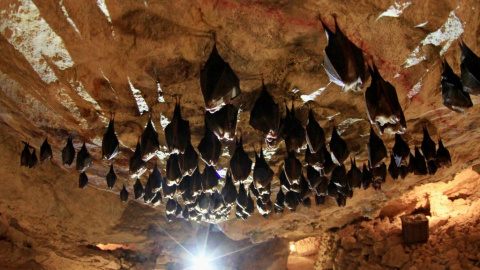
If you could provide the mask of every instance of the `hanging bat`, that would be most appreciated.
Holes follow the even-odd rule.
[[[324,145],[320,151],[318,155],[319,163],[320,167],[323,171],[325,175],[331,173],[335,166],[331,157],[331,155],[328,151],[326,147],[326,145]]]
[[[307,176],[306,178],[308,182],[310,190],[311,189],[316,189],[316,188],[320,183],[322,180],[320,172],[315,169],[315,168],[311,166],[307,166]]]
[[[393,149],[393,154],[397,167],[404,166],[408,165],[407,164],[407,158],[408,158],[410,154],[410,150],[408,145],[399,134],[395,134],[395,143]]]
[[[86,147],[85,140],[81,149],[78,153],[76,161],[76,170],[83,172],[84,171],[92,165],[92,159]]]
[[[155,166],[151,174],[149,175],[148,182],[150,182],[150,187],[154,193],[160,190],[161,189],[163,184],[165,183],[166,185],[168,184],[164,181],[162,176],[159,170],[158,171],[158,166],[156,163]],[[166,187],[164,186],[163,186],[164,188]]]
[[[102,157],[105,159],[109,160],[113,158],[118,154],[119,150],[119,142],[116,135],[114,128],[114,114],[112,114],[112,116],[109,122],[106,133],[104,134],[102,142]]]
[[[110,167],[110,169],[107,175],[106,176],[107,185],[109,189],[113,189],[117,180],[117,177],[114,171],[113,164],[113,162]]]
[[[299,186],[300,184],[299,200],[302,201],[307,198],[310,194],[311,190],[307,180],[305,178],[303,174],[302,172],[302,174],[300,180]]]
[[[127,202],[129,194],[127,190],[126,191],[126,187],[124,183],[123,186],[123,187],[120,193],[120,198],[122,202]]]
[[[252,216],[254,212],[255,206],[255,204],[252,198],[251,197],[250,193],[248,193],[247,198],[247,206],[248,207],[244,208],[244,213],[248,215],[248,216]]]
[[[474,95],[480,95],[480,58],[468,47],[465,44],[461,39],[460,41],[460,45],[462,53],[461,58],[461,81],[463,85],[463,89],[466,93]]]
[[[291,212],[295,212],[297,207],[299,203],[298,193],[292,191],[288,191],[285,195],[284,206],[288,208]]]
[[[362,173],[362,186],[364,190],[367,190],[369,188],[373,181],[373,178],[371,172],[370,172],[365,164],[363,164]]]
[[[306,139],[308,146],[308,150],[313,154],[314,154],[321,150],[322,146],[326,143],[325,135],[324,131],[318,123],[315,118],[312,109],[309,110],[309,115],[307,124],[306,129]]]
[[[166,214],[174,214],[176,210],[176,204],[175,200],[174,200],[170,198],[167,201],[165,208]]]
[[[270,214],[273,207],[273,205],[271,201],[270,200],[265,203],[262,202],[262,200],[257,200],[256,203],[258,212],[263,216],[261,217],[268,218],[269,213]]]
[[[134,177],[142,175],[147,169],[146,167],[146,163],[142,158],[140,141],[137,141],[136,149],[135,150],[134,154],[130,157],[129,164],[129,171]]]
[[[327,27],[321,18],[319,18],[326,33],[328,44],[325,50],[325,57],[323,63],[326,72],[330,79],[330,81],[342,87],[342,92],[346,92],[350,90],[357,92],[362,90],[362,87],[365,80],[365,64],[362,50],[350,41],[338,27],[336,16],[334,16],[335,24],[335,33]]]
[[[379,166],[377,166],[373,168],[370,170],[373,181],[373,183],[384,183],[386,180],[387,168],[385,163],[384,162]]]
[[[327,194],[328,190],[329,182],[328,178],[326,176],[322,175],[320,178],[320,182],[318,184],[315,189],[316,195],[323,195]]]
[[[439,139],[438,142],[438,148],[437,150],[435,159],[436,165],[438,168],[447,167],[451,166],[451,159],[449,151],[445,148],[441,139]]]
[[[354,188],[361,188],[362,182],[362,174],[361,170],[357,167],[355,158],[353,158],[353,161],[350,157],[350,161],[351,167],[347,174],[347,182],[349,187],[353,189]]]
[[[339,194],[338,190],[338,186],[332,181],[331,180],[328,184],[327,189],[326,195],[327,195],[332,198],[336,200],[337,199],[338,199]]]
[[[145,186],[145,190],[143,198],[144,199],[144,203],[147,204],[151,202],[156,197],[156,193],[154,192],[152,187],[153,185],[152,180],[153,182],[153,178],[149,177],[147,182]]]
[[[192,175],[192,188],[193,196],[196,196],[203,192],[202,181],[203,183],[203,176],[200,172],[200,169],[197,167]]]
[[[212,208],[211,206],[212,213],[220,213],[223,208],[225,205],[223,196],[217,191],[216,191],[211,195],[212,201],[213,199],[213,204],[211,204]]]
[[[325,201],[325,195],[315,195],[315,202],[316,206],[324,205]]]
[[[185,176],[186,175],[192,175],[198,165],[198,155],[197,153],[190,142],[188,142],[187,146],[184,153],[180,153],[178,156],[178,161],[181,173]]]
[[[286,177],[290,184],[299,184],[300,182],[300,178],[302,174],[302,165],[300,161],[295,157],[295,152],[290,150],[284,160],[284,169]]]
[[[399,168],[400,177],[403,179],[405,179],[405,178],[408,174],[409,173],[408,166],[403,165],[397,168]]]
[[[305,130],[302,125],[300,121],[295,116],[295,110],[293,100],[292,101],[291,111],[286,105],[286,117],[281,120],[281,128],[280,137],[284,138],[287,152],[294,151],[298,152],[305,142],[306,136]]]
[[[291,190],[291,186],[287,179],[286,175],[284,170],[282,169],[279,176],[279,180],[281,188],[283,188],[287,191],[289,191]]]
[[[238,191],[238,195],[236,201],[237,205],[244,209],[247,207],[248,200],[247,195],[247,193],[244,186],[243,182],[240,182],[239,188]]]
[[[235,151],[230,161],[230,167],[233,178],[235,182],[242,181],[246,180],[249,176],[251,172],[252,160],[248,156],[243,147],[243,140],[241,134],[239,140],[237,136],[235,147]]]
[[[165,137],[169,153],[184,153],[190,140],[191,136],[190,137],[189,121],[183,119],[181,115],[180,100],[180,96],[176,96],[176,101],[173,118],[169,124],[165,128]]]
[[[220,109],[223,105],[228,103],[242,93],[239,84],[239,79],[231,68],[229,64],[224,61],[220,55],[219,55],[215,44],[204,67],[201,71],[200,79],[201,89],[205,103],[206,110],[211,112]]]
[[[314,166],[319,164],[319,156],[321,153],[322,149],[320,147],[320,149],[317,153],[313,153],[311,152],[309,147],[308,146],[305,152],[305,159],[304,157],[305,163],[309,166]]]
[[[443,104],[448,108],[454,111],[461,113],[466,109],[474,106],[468,93],[463,90],[463,86],[461,81],[459,77],[455,74],[446,60],[442,62],[443,66],[443,70],[441,78],[441,86],[442,90]]]
[[[219,140],[223,140],[230,141],[235,137],[236,132],[237,118],[238,114],[238,110],[232,103],[228,103],[219,110],[213,113],[207,111],[205,114],[206,123],[213,132],[217,136]]]
[[[415,146],[415,156],[410,155],[409,164],[409,171],[414,173],[416,175],[426,175],[427,173],[427,168],[424,157],[420,152],[419,148]]]
[[[166,181],[168,185],[179,185],[182,179],[183,175],[180,169],[179,164],[178,154],[174,153],[171,153],[167,161],[166,174]]]
[[[425,124],[423,124],[423,138],[421,146],[422,152],[427,162],[428,173],[431,175],[435,174],[435,173],[437,169],[435,162],[436,151],[436,147],[435,143],[431,138],[429,134]]]
[[[28,143],[24,142],[23,142],[25,146],[24,147],[21,154],[21,166],[23,166],[28,167],[30,162],[31,157],[31,153],[29,149],[30,147]]]
[[[139,179],[138,177],[134,185],[134,195],[135,199],[139,199],[143,197],[145,195],[145,191],[142,184]]]
[[[51,147],[48,142],[46,138],[40,148],[40,162],[42,163],[46,161],[48,159],[52,159],[53,157],[53,155]]]
[[[181,193],[179,194],[184,194],[187,190],[191,188],[193,179],[193,177],[189,175],[186,175],[185,177],[184,175],[177,187],[177,192]]]
[[[188,187],[182,194],[182,198],[185,204],[188,205],[194,204],[195,202],[196,197],[193,195],[193,191],[192,187]],[[193,182],[193,178],[192,176],[192,180]]]
[[[85,172],[86,171],[82,171],[82,172],[79,176],[79,188],[84,189],[88,184],[88,178]]]
[[[220,177],[217,173],[214,166],[209,166],[207,165],[204,170],[203,173],[203,180],[202,185],[204,194],[205,193],[213,193],[218,187]]]
[[[330,144],[330,150],[335,158],[338,164],[341,165],[347,159],[349,155],[349,151],[346,143],[339,135],[337,131],[337,129],[334,125],[333,129]]]
[[[30,168],[34,168],[38,163],[38,159],[36,154],[36,150],[35,147],[32,151],[32,152],[30,156],[28,167]]]
[[[175,216],[178,218],[183,218],[182,214],[183,212],[182,206],[177,202],[179,201],[176,201],[176,205]]]
[[[75,157],[75,149],[73,145],[72,137],[70,135],[67,140],[67,144],[66,145],[62,150],[62,161],[63,165],[67,165],[69,166],[72,164]]]
[[[243,210],[241,206],[237,204],[235,208],[235,216],[237,220],[245,220],[247,216],[243,214]]]
[[[370,136],[369,141],[367,144],[369,161],[371,166],[373,166],[370,168],[376,167],[386,156],[387,158],[387,152],[386,148],[382,139],[378,137],[371,126],[370,129]]]
[[[250,191],[248,192],[252,193],[255,198],[255,199],[259,200],[260,196],[260,193],[259,192],[255,187],[254,183],[252,182],[249,187],[249,189]]]
[[[397,180],[400,174],[399,168],[398,168],[393,154],[391,154],[390,157],[390,163],[388,167],[388,172],[392,178],[393,180]]]
[[[255,186],[257,189],[262,187],[264,188],[272,181],[274,173],[272,169],[271,169],[266,161],[264,156],[262,147],[261,146],[259,155],[258,156],[255,150],[255,165],[253,171],[253,182]]]
[[[151,201],[152,206],[155,207],[159,205],[163,202],[163,199],[161,194],[160,191],[156,191],[158,192],[154,193]]]
[[[337,166],[333,171],[331,176],[331,180],[329,180],[339,187],[345,187],[347,184],[347,179],[345,165],[342,164],[341,166]]]
[[[368,116],[371,124],[375,124],[380,134],[383,135],[384,131],[391,133],[396,133],[403,134],[406,129],[406,121],[395,90],[394,86],[384,80],[381,76],[376,66],[374,64],[372,69],[369,65],[369,71],[372,77],[371,84],[365,92],[365,102]]]
[[[284,209],[285,195],[282,190],[282,188],[280,188],[275,201],[274,206],[274,210],[275,214],[279,214],[283,213]]]
[[[238,193],[234,184],[232,180],[232,174],[230,170],[227,171],[227,172],[225,184],[222,189],[221,193],[224,199],[226,205],[233,206],[236,201]]]
[[[302,202],[302,206],[307,208],[311,208],[311,199],[309,197],[305,198]]]
[[[177,190],[177,186],[176,185],[168,186],[168,185],[165,178],[161,179],[163,180],[161,186],[162,184],[163,196],[166,198],[171,198],[173,199],[175,195]]]
[[[200,153],[200,157],[206,164],[211,166],[215,166],[218,161],[220,154],[221,148],[221,144],[218,138],[212,131],[208,126],[205,120],[205,131],[204,136],[198,145],[198,149]]]
[[[261,132],[265,138],[267,145],[271,145],[275,144],[278,137],[278,133],[280,128],[280,115],[279,106],[268,92],[262,79],[262,89],[260,95],[256,100],[250,114],[250,118],[249,122],[252,127],[256,130]]]
[[[142,158],[145,162],[146,161],[150,160],[160,149],[158,138],[158,134],[155,129],[152,121],[151,116],[150,116],[146,127],[141,137],[141,148]]]

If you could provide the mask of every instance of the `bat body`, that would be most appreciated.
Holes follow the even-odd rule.
[[[102,142],[102,154],[103,158],[109,160],[113,158],[118,154],[119,150],[119,142],[116,135],[114,128],[114,121],[113,117],[112,117],[109,122],[106,133],[104,134]]]
[[[278,137],[278,133],[280,128],[280,115],[279,106],[268,92],[266,86],[262,81],[262,89],[260,95],[256,100],[250,114],[250,118],[249,123],[254,129],[261,132],[265,138],[268,145],[272,145],[275,144]]]
[[[331,180],[329,180],[339,187],[345,187],[347,184],[347,178],[345,166],[343,163],[341,166],[337,166],[333,171],[331,176]]]
[[[226,205],[233,206],[236,201],[238,194],[238,193],[234,184],[232,180],[232,175],[230,171],[228,171],[226,177],[225,185],[222,189],[221,193],[224,199]]]
[[[242,181],[246,180],[251,173],[252,161],[248,156],[243,147],[243,141],[241,136],[240,139],[236,139],[235,147],[235,151],[230,161],[230,167],[233,178],[235,182]]]
[[[201,88],[207,111],[215,111],[221,108],[223,105],[228,103],[242,93],[239,84],[239,79],[231,68],[229,64],[225,62],[218,52],[215,44],[205,65],[201,71],[200,80]]]
[[[181,114],[181,110],[178,98],[177,100],[172,120],[165,128],[165,136],[168,149],[170,153],[184,153],[187,147],[191,137],[190,132],[189,125],[189,121],[183,119]]]
[[[205,131],[204,136],[200,142],[198,146],[199,154],[200,152],[200,157],[206,164],[211,166],[215,166],[218,161],[220,154],[221,148],[221,144],[217,136],[211,130],[205,122]]]
[[[462,113],[464,110],[473,106],[471,99],[468,93],[464,91],[462,83],[459,77],[455,74],[446,60],[443,63],[443,70],[441,78],[441,86],[442,90],[443,104],[448,108],[454,111]]]
[[[461,39],[460,44],[462,53],[461,58],[461,81],[463,85],[463,89],[466,93],[474,95],[480,95],[480,58],[468,47],[464,44]]]
[[[272,169],[271,169],[266,161],[263,153],[263,149],[261,147],[259,155],[255,152],[255,165],[253,171],[253,182],[256,188],[258,188],[256,189],[268,187],[266,186],[272,181],[274,173]]]
[[[183,175],[180,169],[179,164],[178,154],[174,153],[171,153],[167,161],[166,174],[166,181],[168,185],[179,185],[181,180],[182,180]]]
[[[240,182],[239,188],[238,191],[238,195],[236,200],[237,206],[239,206],[242,208],[240,209],[245,209],[247,206],[248,201],[247,194],[247,193],[244,186],[243,182]]]
[[[371,173],[368,169],[366,165],[364,163],[362,170],[362,186],[364,190],[368,189],[372,183],[373,182],[373,178]]]
[[[300,161],[295,157],[295,152],[293,151],[289,151],[291,152],[288,152],[287,156],[284,160],[284,169],[286,177],[290,184],[299,184],[300,182],[300,178],[302,174],[302,165]]]
[[[205,193],[210,193],[210,194],[217,190],[217,189],[219,182],[220,176],[218,175],[214,166],[209,166],[207,165],[204,170],[203,173],[203,180],[202,185],[204,194]]]
[[[369,161],[372,167],[376,167],[386,156],[387,158],[387,152],[386,148],[382,139],[377,136],[372,127],[370,129],[370,136],[368,144],[367,143]]]
[[[291,212],[295,212],[297,207],[299,203],[298,193],[297,193],[293,191],[288,191],[285,195],[284,206],[288,208]]]
[[[75,157],[75,150],[71,136],[69,137],[68,137],[66,146],[62,149],[62,161],[63,165],[67,165],[69,166],[72,164]]]
[[[84,189],[88,184],[88,178],[85,172],[86,171],[82,171],[82,172],[79,176],[79,188]]]
[[[120,193],[120,198],[122,202],[127,202],[129,194],[126,188],[125,184],[124,184],[122,189]]]
[[[153,193],[151,201],[152,206],[155,207],[159,205],[163,202],[163,199],[161,194],[159,190],[158,192],[154,193]]]
[[[295,115],[295,110],[294,105],[292,100],[292,106],[290,111],[286,106],[286,117],[281,120],[281,129],[280,135],[285,141],[287,152],[293,151],[298,152],[305,142],[306,136],[305,130],[301,123]]]
[[[29,148],[29,144],[24,142],[23,142],[25,146],[24,147],[21,154],[21,166],[23,166],[28,167],[30,162],[31,157],[31,153]]]
[[[187,146],[184,153],[179,154],[178,159],[180,170],[184,176],[187,175],[192,175],[198,165],[198,155],[197,153],[190,142],[188,142]]]
[[[315,119],[312,108],[311,110],[310,108],[308,120],[306,128],[306,139],[308,146],[309,149],[312,154],[314,154],[321,150],[322,146],[326,143],[325,135],[324,131]]]
[[[362,50],[350,41],[339,28],[337,23],[336,16],[335,19],[335,33],[327,27],[321,19],[321,21],[326,33],[328,40],[328,44],[325,50],[325,57],[323,63],[325,69],[330,79],[330,81],[342,87],[344,92],[351,90],[354,91],[361,91],[365,78],[365,64]]]
[[[140,176],[141,175],[147,170],[146,166],[146,162],[142,159],[141,148],[140,142],[138,140],[134,154],[130,157],[129,164],[129,171],[132,175],[136,176]]]
[[[163,196],[166,198],[171,198],[173,199],[177,191],[177,186],[175,185],[168,186],[168,185],[165,178],[161,179],[163,180],[161,186],[162,184]],[[157,192],[159,193],[159,189]]]
[[[29,168],[34,168],[38,163],[38,159],[36,153],[36,149],[33,149],[31,154],[30,157],[28,165]]]
[[[423,138],[422,142],[421,147],[422,152],[427,162],[428,173],[431,175],[435,174],[435,173],[437,169],[435,161],[436,151],[436,147],[435,143],[431,138],[425,125],[423,127]]]
[[[340,137],[337,131],[337,129],[334,125],[333,129],[330,144],[330,150],[335,158],[339,165],[343,164],[346,159],[348,158],[349,152],[346,142]]]
[[[158,137],[158,134],[155,129],[152,121],[151,116],[150,116],[146,127],[144,131],[141,136],[141,155],[143,160],[146,161],[150,160],[160,149]]]
[[[53,155],[51,147],[48,142],[47,138],[46,138],[40,148],[40,162],[42,163],[46,161],[48,159],[52,159],[53,157]]]
[[[151,202],[156,197],[156,193],[154,191],[153,193],[152,182],[153,179],[150,177],[149,177],[147,182],[145,186],[145,190],[143,198],[144,199],[144,203],[147,204]],[[158,202],[158,199],[157,200]]]
[[[347,182],[349,187],[353,189],[354,188],[361,188],[362,182],[362,174],[361,170],[357,167],[356,162],[354,157],[353,161],[351,158],[350,161],[351,167],[347,174]]]
[[[395,143],[393,149],[393,154],[397,167],[404,166],[408,165],[407,164],[407,158],[408,158],[410,154],[410,150],[408,145],[399,134],[395,134]]]
[[[381,135],[386,131],[393,134],[394,133],[403,134],[407,127],[405,118],[396,93],[394,86],[384,80],[381,76],[376,66],[373,64],[373,69],[369,67],[369,70],[372,77],[371,84],[365,92],[365,101],[367,113],[371,124],[375,124]]]
[[[398,179],[398,178],[400,174],[400,169],[398,167],[396,163],[395,158],[393,154],[391,154],[390,163],[388,167],[388,172],[392,178],[394,180]]]
[[[78,152],[76,162],[76,170],[83,172],[84,171],[92,165],[92,159],[86,147],[85,141],[80,151]]]
[[[162,176],[159,170],[158,171],[158,166],[156,163],[155,166],[152,172],[149,176],[148,181],[150,184],[150,189],[151,187],[153,194],[161,189],[163,184],[166,184],[162,187],[166,188],[164,186],[168,184],[164,181]]]
[[[439,139],[438,142],[438,148],[437,150],[435,159],[436,165],[438,168],[447,167],[451,166],[451,157],[449,151],[445,148],[441,139]]]
[[[238,109],[231,103],[228,103],[219,110],[213,113],[207,111],[205,114],[206,123],[213,132],[218,138],[219,140],[223,140],[230,141],[235,137],[238,113]]]
[[[145,195],[145,191],[142,184],[138,178],[137,179],[134,185],[134,195],[135,199],[139,199],[143,197]]]
[[[113,162],[110,167],[110,169],[107,175],[106,176],[107,185],[109,189],[113,189],[117,180],[117,177],[114,171]]]
[[[326,147],[326,145],[324,145],[318,155],[319,164],[322,169],[325,175],[331,173],[335,166],[331,157],[331,155],[328,151]]]
[[[280,187],[279,193],[278,191],[277,196],[275,200],[274,206],[274,210],[275,214],[278,214],[283,213],[284,209],[285,195]]]

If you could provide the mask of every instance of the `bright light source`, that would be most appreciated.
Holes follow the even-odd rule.
[[[290,251],[293,252],[297,249],[296,248],[294,244],[291,244],[290,247]]]
[[[193,261],[193,265],[191,269],[200,270],[212,270],[213,268],[210,264],[210,259],[207,258],[203,256],[197,256],[199,257],[195,257]]]

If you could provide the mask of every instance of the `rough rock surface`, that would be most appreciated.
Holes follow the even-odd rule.
[[[420,144],[422,137],[421,127],[425,122],[433,139],[440,136],[452,155],[453,167],[439,170],[435,176],[409,176],[403,181],[387,180],[381,191],[357,191],[342,209],[329,198],[323,207],[299,208],[296,213],[288,213],[265,220],[257,214],[245,221],[229,220],[218,227],[234,240],[249,238],[256,244],[279,236],[295,240],[321,233],[327,229],[342,226],[360,218],[394,217],[415,207],[416,201],[399,196],[419,186],[450,181],[461,170],[478,163],[480,148],[478,142],[479,98],[472,96],[474,107],[461,114],[450,111],[442,105],[440,88],[441,58],[445,56],[456,73],[460,72],[460,50],[456,40],[461,37],[472,50],[480,55],[480,8],[475,0],[449,1],[414,1],[407,6],[385,1],[298,1],[293,4],[287,1],[202,0],[157,1],[82,1],[6,0],[0,2],[0,173],[0,212],[6,219],[2,226],[22,232],[22,236],[9,236],[0,241],[1,249],[12,251],[3,260],[10,260],[14,268],[53,268],[79,261],[84,268],[114,269],[122,266],[127,256],[85,248],[89,245],[112,243],[135,249],[136,262],[150,269],[166,251],[176,244],[165,232],[183,243],[190,243],[199,225],[178,221],[170,224],[165,221],[163,206],[153,208],[132,200],[121,204],[118,194],[124,182],[132,195],[134,180],[128,177],[128,161],[150,114],[159,133],[160,143],[165,151],[164,127],[173,113],[176,94],[182,94],[182,115],[190,121],[193,146],[197,146],[203,134],[203,104],[198,75],[213,45],[212,31],[217,33],[219,52],[239,76],[243,95],[234,102],[242,106],[238,126],[245,135],[244,146],[250,157],[263,140],[248,124],[249,113],[260,90],[260,72],[264,76],[268,89],[281,106],[296,92],[296,114],[305,125],[309,106],[328,135],[335,123],[360,164],[367,159],[365,144],[368,140],[369,127],[362,93],[340,93],[341,88],[329,82],[322,64],[327,38],[316,17],[320,12],[329,26],[333,26],[332,12],[337,14],[339,25],[348,37],[363,50],[368,60],[375,62],[384,78],[395,86],[407,121],[407,131],[404,137],[412,147]],[[89,171],[89,186],[84,191],[77,188],[78,173],[73,168],[61,166],[60,152],[68,135],[73,135],[76,150],[85,140],[94,161]],[[101,140],[112,111],[116,112],[115,121],[121,151],[114,160],[119,180],[113,191],[108,190],[105,179],[110,163],[101,159]],[[38,149],[47,136],[54,153],[53,160],[32,170],[18,167],[24,139]],[[391,247],[375,243],[386,237],[371,231],[369,254],[385,254]],[[270,165],[278,168],[284,159],[285,145],[266,152]],[[465,241],[453,266],[462,267],[475,260],[465,255],[469,242]],[[218,166],[225,168],[234,149],[231,144],[226,144]],[[164,169],[168,155],[161,151],[148,165],[150,171],[156,162]],[[452,231],[451,241],[458,241],[467,233]],[[332,250],[330,237],[324,237],[320,246]],[[393,137],[384,134],[383,139],[389,149],[393,146]],[[404,8],[403,13],[392,11],[381,17],[391,7]],[[457,192],[459,207],[468,207],[459,203],[466,189]],[[278,174],[273,183],[273,197],[278,189]],[[32,255],[17,259],[28,250],[33,250]],[[351,248],[355,243],[348,239],[343,243]],[[22,243],[27,237],[33,249]],[[440,198],[430,196],[431,205]],[[383,261],[371,255],[377,265]],[[338,263],[332,259],[326,265]],[[303,152],[297,155],[303,161]],[[416,252],[404,251],[411,256]],[[146,173],[141,180],[146,183]]]

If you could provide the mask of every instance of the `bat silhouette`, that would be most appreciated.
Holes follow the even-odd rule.
[[[164,177],[162,180],[162,184],[163,196],[166,198],[171,198],[173,199],[177,191],[177,186],[174,184],[170,186],[166,183],[166,179]]]
[[[435,161],[436,161],[436,165],[438,168],[447,167],[451,166],[451,159],[449,151],[445,148],[441,139],[439,139],[438,142],[438,148],[436,152]]]
[[[295,157],[295,152],[290,150],[284,160],[284,168],[286,177],[290,184],[299,184],[300,182],[300,178],[302,174],[302,165],[300,161]]]
[[[348,158],[349,152],[346,142],[340,137],[337,131],[337,129],[334,125],[332,132],[332,134],[330,144],[330,149],[339,165],[343,164],[344,161]]]
[[[184,153],[180,153],[178,156],[178,161],[181,173],[185,176],[186,175],[192,175],[198,165],[198,155],[197,153],[190,142],[188,142],[187,146]]]
[[[170,215],[175,213],[176,209],[176,201],[171,198],[170,197],[167,201],[165,208],[166,214],[170,214]]]
[[[286,146],[287,152],[294,151],[298,152],[305,142],[306,136],[305,130],[302,125],[300,121],[295,116],[295,110],[293,100],[292,105],[290,110],[286,106],[286,117],[282,119],[280,124],[281,128],[280,137],[284,138]]]
[[[169,184],[165,182],[159,170],[158,171],[158,166],[156,163],[152,172],[149,176],[148,181],[150,183],[150,187],[154,193],[160,190],[161,189],[163,184],[166,184],[162,187],[165,188],[165,185],[167,185]]]
[[[480,58],[468,47],[465,44],[461,39],[460,41],[460,45],[462,53],[461,58],[461,81],[463,85],[463,89],[466,93],[474,95],[480,95]]]
[[[354,160],[350,159],[350,161],[351,167],[347,174],[347,182],[349,187],[353,189],[354,188],[361,188],[362,182],[362,174],[361,170],[357,167],[355,158],[352,159]]]
[[[315,202],[316,206],[323,205],[324,205],[325,201],[325,195],[316,195],[315,198]]]
[[[158,191],[151,196],[153,196],[151,202],[152,206],[155,207],[159,205],[163,202],[163,199],[161,194],[160,191]]]
[[[36,154],[36,150],[35,147],[32,151],[32,152],[30,156],[28,167],[30,168],[34,168],[38,163],[38,159]]]
[[[187,190],[191,188],[193,179],[193,177],[189,175],[186,175],[185,177],[184,175],[177,187],[177,192],[178,192],[183,195]]]
[[[205,193],[212,193],[216,190],[219,183],[220,176],[218,175],[214,166],[209,166],[207,165],[204,170],[203,173],[203,180],[202,185],[204,194]]]
[[[414,158],[411,154],[409,161],[409,170],[411,171],[413,170],[414,175],[426,175],[427,173],[427,168],[424,157],[420,152],[419,148],[415,146],[415,154]]]
[[[183,175],[180,169],[179,164],[178,154],[174,153],[171,153],[167,161],[166,174],[166,181],[168,185],[179,185],[181,180],[182,180]]]
[[[248,201],[247,194],[247,193],[244,186],[243,182],[240,182],[239,188],[238,191],[238,195],[236,201],[237,205],[241,207],[241,209],[245,209],[247,206]]]
[[[218,138],[220,140],[224,140],[231,141],[235,136],[236,132],[237,118],[238,114],[238,110],[232,103],[228,103],[219,110],[213,113],[207,111],[205,114],[206,123],[213,132]]]
[[[126,189],[125,183],[120,193],[120,198],[122,202],[126,202],[128,199],[129,194],[127,190]]]
[[[427,162],[428,173],[431,175],[435,174],[435,173],[437,169],[435,161],[436,151],[436,147],[435,143],[431,138],[429,134],[425,124],[423,124],[423,139],[421,145],[421,149],[424,156]]]
[[[85,141],[80,151],[78,152],[76,162],[76,170],[83,172],[84,171],[92,165],[92,159],[86,147]]]
[[[395,143],[393,149],[393,154],[397,167],[399,167],[403,165],[406,166],[407,164],[407,158],[408,158],[410,154],[410,150],[408,145],[399,134],[395,134]]]
[[[145,186],[145,190],[143,198],[144,199],[144,203],[147,204],[151,202],[156,197],[156,193],[154,192],[153,191],[153,182],[152,184],[153,178],[149,177],[147,182]]]
[[[264,156],[262,147],[261,147],[259,152],[261,153],[257,154],[255,150],[255,165],[253,171],[253,183],[257,189],[261,188],[265,188],[272,181],[274,173],[272,169],[271,169],[266,161]]]
[[[463,86],[460,78],[455,74],[446,60],[442,62],[443,66],[443,70],[441,78],[441,86],[442,90],[443,104],[448,108],[452,110],[460,113],[464,111],[464,110],[473,106],[471,99],[468,93],[463,90]]]
[[[143,197],[145,195],[145,191],[142,184],[139,179],[138,177],[134,185],[134,195],[135,199],[139,199]]]
[[[392,178],[392,179],[397,180],[400,174],[400,170],[397,166],[394,155],[392,153],[390,156],[390,163],[388,167],[388,172]]]
[[[299,200],[303,201],[304,200],[308,197],[311,191],[308,182],[302,173],[300,180],[299,186],[300,184]]]
[[[208,126],[205,120],[205,131],[204,136],[198,145],[198,149],[200,153],[200,157],[206,164],[211,166],[215,166],[218,161],[220,154],[221,148],[221,144],[218,138],[212,131]]]
[[[75,157],[75,149],[73,145],[72,138],[70,135],[67,140],[67,144],[66,145],[62,150],[62,162],[64,166],[65,164],[69,166],[72,164]]]
[[[333,171],[331,176],[331,180],[329,180],[339,187],[345,187],[347,184],[347,177],[346,172],[345,165],[342,164],[341,166],[337,166]]]
[[[308,182],[310,190],[311,189],[316,189],[316,188],[320,183],[322,181],[320,172],[315,169],[315,168],[311,166],[307,166],[307,176],[306,178]]]
[[[369,161],[372,167],[376,167],[386,156],[387,158],[387,152],[386,148],[382,139],[377,136],[372,127],[370,127],[370,136],[369,141],[367,144],[368,151]]]
[[[46,138],[40,148],[40,162],[42,163],[46,161],[48,159],[52,159],[53,157],[53,155],[51,147],[48,142],[47,138]]]
[[[184,153],[190,141],[191,135],[190,137],[189,121],[182,119],[180,104],[179,100],[179,96],[177,96],[176,101],[173,118],[169,124],[165,128],[165,136],[168,149],[170,153]]]
[[[241,135],[239,140],[237,136],[235,147],[235,151],[230,161],[230,167],[233,178],[235,182],[242,181],[246,180],[251,173],[252,161],[248,156],[243,147],[243,140]]]
[[[285,195],[282,190],[282,188],[280,188],[278,193],[277,194],[274,205],[274,210],[275,214],[279,214],[283,213],[284,209]]]
[[[375,124],[382,136],[385,130],[389,133],[398,133],[403,134],[407,127],[405,118],[396,93],[394,86],[384,80],[381,76],[376,66],[374,64],[372,69],[369,65],[369,71],[372,77],[371,84],[365,91],[365,100],[367,112],[371,124]]]
[[[242,93],[239,84],[239,79],[231,68],[229,64],[225,62],[221,56],[219,55],[215,44],[204,67],[201,71],[200,80],[201,88],[207,111],[215,111],[221,108],[224,104],[228,103]]]
[[[135,150],[134,154],[130,157],[129,164],[129,171],[132,175],[139,176],[143,174],[146,170],[146,163],[142,158],[140,141],[137,141],[136,149]]]
[[[280,116],[279,105],[274,101],[272,97],[268,92],[262,79],[262,89],[260,95],[256,100],[250,114],[250,118],[249,122],[252,127],[256,130],[261,132],[265,138],[267,145],[271,145],[275,144],[278,137],[278,133],[280,128]]]
[[[79,176],[79,188],[84,189],[88,184],[88,178],[85,172],[86,171],[82,171],[80,175]]]
[[[338,27],[336,16],[334,16],[335,24],[335,32],[329,29],[321,19],[320,20],[326,33],[328,44],[325,50],[325,57],[323,63],[324,68],[330,79],[330,81],[342,87],[342,91],[345,92],[350,90],[355,91],[361,91],[365,78],[365,64],[362,50],[350,41]]]
[[[114,114],[112,114],[112,116],[109,122],[106,133],[104,134],[102,142],[102,157],[105,159],[109,160],[113,158],[118,154],[119,148],[119,142],[116,135],[114,128]]]
[[[196,196],[203,192],[203,188],[202,186],[203,180],[203,176],[200,172],[199,168],[197,168],[192,175],[192,186],[193,196]]]
[[[117,180],[117,177],[114,171],[113,162],[110,167],[110,169],[106,176],[107,185],[109,189],[113,189]]]
[[[227,171],[226,179],[224,187],[222,189],[221,193],[224,199],[226,205],[233,206],[236,201],[238,193],[234,184],[232,180],[232,175],[231,170]]]
[[[335,166],[331,157],[331,155],[328,151],[326,147],[326,145],[324,145],[320,151],[318,155],[319,165],[322,170],[323,170],[324,174],[328,174],[331,173]]]
[[[284,205],[284,206],[288,208],[291,212],[295,212],[298,205],[300,201],[299,200],[299,194],[293,191],[289,191],[285,194]]]
[[[364,190],[368,189],[372,183],[373,182],[373,178],[371,172],[370,172],[365,164],[363,164],[362,173],[362,186]]]
[[[152,121],[151,116],[150,116],[146,127],[144,131],[141,136],[141,148],[142,158],[145,162],[146,161],[150,160],[160,149],[158,138],[158,134],[155,129]]]
[[[22,150],[21,157],[21,166],[23,166],[28,167],[30,162],[31,157],[31,153],[29,148],[30,148],[29,144],[25,142],[23,142],[24,144],[24,149]]]
[[[321,150],[321,149],[326,142],[325,135],[324,131],[318,123],[315,118],[312,109],[309,110],[309,115],[307,124],[306,129],[306,139],[308,146],[308,150],[313,154],[314,154]]]

